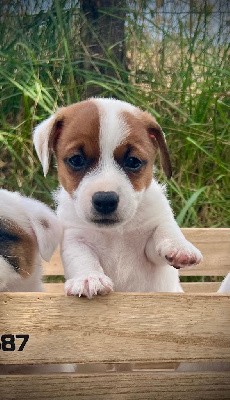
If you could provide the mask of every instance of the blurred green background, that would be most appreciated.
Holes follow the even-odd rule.
[[[57,107],[79,101],[93,95],[116,98],[130,102],[150,112],[155,116],[165,132],[173,164],[173,179],[167,182],[169,196],[180,226],[215,227],[228,227],[230,220],[230,148],[229,125],[230,119],[229,54],[230,1],[166,0],[143,1],[99,0],[36,0],[18,1],[0,0],[1,17],[0,32],[0,104],[0,152],[1,186],[10,190],[16,190],[52,204],[51,191],[57,187],[55,159],[45,180],[31,141],[31,133],[35,125],[54,111]],[[159,168],[155,174],[161,182],[166,181]]]

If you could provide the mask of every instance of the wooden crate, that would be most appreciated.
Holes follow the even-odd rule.
[[[64,296],[62,283],[45,283],[46,293],[0,293],[0,334],[29,334],[29,339],[22,352],[17,350],[21,339],[16,339],[15,351],[0,351],[0,365],[59,364],[72,363],[78,365],[75,373],[52,373],[42,372],[38,374],[26,375],[20,372],[16,374],[0,375],[0,398],[5,400],[14,399],[22,400],[27,399],[42,400],[57,399],[108,400],[185,399],[191,400],[198,399],[230,399],[230,370],[222,371],[218,363],[230,362],[230,296],[215,294],[219,286],[219,282],[183,282],[184,294],[150,293],[113,293],[107,296],[98,296],[92,300]],[[208,276],[218,277],[225,276],[230,270],[230,229],[184,229],[185,236],[203,251],[204,261],[200,266],[182,271],[180,275],[193,277]],[[44,275],[63,275],[58,251],[53,257],[50,264],[44,264]],[[200,371],[180,372],[176,369],[181,362],[190,363],[210,363]],[[209,370],[212,364],[213,371]]]

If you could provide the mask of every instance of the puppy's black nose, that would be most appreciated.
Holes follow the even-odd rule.
[[[117,208],[119,200],[119,196],[116,192],[110,191],[106,192],[100,191],[101,192],[96,192],[92,197],[92,203],[96,211],[101,214],[105,215],[113,213]]]

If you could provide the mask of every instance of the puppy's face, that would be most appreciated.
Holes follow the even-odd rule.
[[[49,153],[51,149],[56,153],[59,179],[61,184],[74,200],[76,212],[84,221],[102,226],[108,226],[127,223],[134,216],[144,191],[149,186],[152,179],[153,165],[158,148],[160,148],[163,165],[168,177],[171,173],[170,162],[162,131],[153,118],[148,114],[143,112],[127,103],[115,100],[97,99],[92,99],[59,110],[56,114],[38,126],[35,131],[34,136],[35,146],[46,174],[48,165]]]
[[[16,193],[1,189],[0,192],[0,291],[7,290],[9,284],[17,290],[17,282],[30,277],[34,270],[40,263],[40,255],[45,259],[49,259],[53,251],[60,239],[61,229],[55,215],[46,206],[39,202],[24,197]]]

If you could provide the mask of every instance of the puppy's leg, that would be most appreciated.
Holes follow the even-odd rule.
[[[89,299],[98,294],[106,294],[113,290],[113,284],[110,278],[104,274],[104,272],[99,262],[97,255],[89,245],[82,239],[78,238],[74,230],[65,230],[62,246],[62,259],[66,278],[65,289],[67,295],[87,296]]]
[[[171,265],[178,269],[186,266],[190,266],[198,264],[202,260],[202,256],[199,250],[188,241],[185,238],[177,224],[175,220],[172,218],[168,221],[164,221],[159,224],[148,241],[146,247],[146,255],[152,262],[156,262],[156,259],[160,257],[170,265]]]

